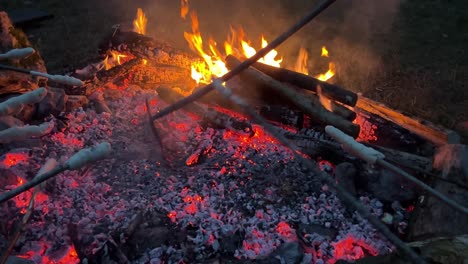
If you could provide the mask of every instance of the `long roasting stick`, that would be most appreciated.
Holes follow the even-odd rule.
[[[263,57],[290,37],[306,25],[337,0],[327,0],[312,10],[302,19],[288,30],[271,42],[265,47],[259,50],[256,54],[244,61],[239,65],[221,77],[220,78],[221,82],[225,82],[232,78],[244,70],[251,66],[258,60]],[[152,116],[152,121],[167,115],[202,97],[211,91],[215,89],[212,83],[204,87],[199,89],[192,94],[169,106]]]
[[[2,70],[6,70],[18,72],[32,75],[33,76],[40,76],[56,82],[68,85],[77,86],[82,86],[84,85],[83,81],[80,80],[76,78],[70,76],[60,75],[53,75],[41,72],[31,70],[27,69],[19,68],[11,66],[5,65],[0,64],[0,69]]]
[[[377,164],[402,176],[407,180],[410,181],[422,189],[426,191],[454,209],[468,216],[468,208],[462,205],[447,197],[443,194],[435,190],[423,182],[399,168],[388,162],[384,160],[385,155],[372,148],[364,146],[363,144],[359,143],[349,136],[344,133],[340,130],[332,126],[327,126],[325,129],[326,133],[333,137],[337,141],[342,144],[342,148],[357,157],[371,164]]]
[[[110,143],[104,142],[99,144],[92,147],[83,149],[78,152],[71,157],[63,164],[57,166],[37,176],[30,181],[10,191],[4,193],[0,195],[0,204],[16,196],[21,193],[26,191],[59,174],[67,170],[77,170],[86,165],[100,160],[108,156],[111,152],[111,148]]]
[[[290,142],[281,134],[276,132],[275,128],[262,117],[248,104],[241,98],[233,94],[232,91],[222,85],[221,81],[218,80],[213,80],[213,87],[224,96],[240,106],[249,115],[259,124],[263,126],[266,131],[277,139],[283,144],[294,152],[296,158],[302,162],[308,169],[318,175],[322,181],[326,182],[330,186],[337,190],[337,194],[340,199],[355,209],[361,216],[365,218],[390,241],[404,253],[415,263],[427,263],[419,256],[407,245],[391,232],[385,224],[384,224],[358,201],[346,190],[335,182],[332,177],[330,177],[323,172],[317,169],[315,165],[309,160],[304,158],[298,154],[296,145]]]

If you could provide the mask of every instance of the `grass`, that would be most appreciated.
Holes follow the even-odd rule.
[[[317,52],[322,44],[327,43],[338,68],[337,83],[352,90],[360,92],[391,107],[451,128],[460,122],[468,120],[468,55],[464,48],[468,42],[468,2],[461,0],[413,0],[402,2],[397,12],[386,18],[388,23],[380,23],[384,18],[369,5],[363,7],[346,1],[340,2],[325,12],[315,23],[299,33],[278,49],[290,62],[298,47],[305,44],[310,51]],[[187,23],[179,18],[178,1],[169,0],[149,1],[134,1],[129,4],[122,0],[83,0],[79,1],[63,0],[51,0],[35,1],[18,0],[14,1],[1,1],[0,8],[6,10],[35,7],[55,14],[54,19],[43,22],[41,26],[26,30],[32,42],[40,50],[50,72],[61,72],[83,66],[97,56],[96,48],[105,35],[110,34],[112,25],[124,22],[131,22],[138,6],[143,7],[149,17],[151,34],[173,42],[180,47],[187,45],[182,38],[182,31],[189,29]],[[207,1],[203,4],[193,2],[199,12],[202,32],[212,30],[217,38],[226,36],[228,23],[240,23],[251,33],[263,32],[270,39],[300,17],[310,5],[310,1],[300,0],[257,1],[259,7],[253,10],[246,1],[231,2],[223,1]],[[312,53],[311,66],[320,68],[327,63]],[[239,18],[239,13],[248,15],[251,19]],[[399,0],[386,0],[378,3],[392,3]]]

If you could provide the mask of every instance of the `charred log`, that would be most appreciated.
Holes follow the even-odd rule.
[[[288,83],[304,89],[312,91],[317,92],[317,87],[319,84],[322,88],[323,95],[331,99],[350,106],[355,106],[358,98],[357,94],[345,89],[338,86],[321,81],[310,76],[282,68],[273,67],[262,63],[256,62],[253,67],[262,72],[268,75],[278,81]]]
[[[428,122],[420,120],[414,117],[410,117],[402,113],[389,108],[382,104],[365,97],[361,96],[357,102],[357,107],[370,113],[375,114],[400,126],[428,140],[436,145],[451,144],[456,144],[460,142],[460,136],[456,132],[443,128],[439,127]]]
[[[249,68],[240,73],[239,77],[249,83],[253,84],[261,89],[266,93],[268,90],[270,98],[271,97],[285,98],[290,103],[298,104],[296,106],[309,115],[314,119],[324,124],[329,124],[338,128],[347,134],[355,138],[359,135],[359,126],[345,119],[340,116],[328,111],[322,105],[315,105],[313,101],[305,98],[299,93],[289,87],[261,72],[253,68]],[[226,64],[229,69],[233,69],[241,62],[232,56],[228,56],[226,59]],[[250,94],[255,91],[249,91]]]
[[[184,51],[175,48],[168,43],[161,40],[157,40],[131,31],[126,31],[118,30],[105,39],[100,46],[100,53],[106,53],[109,49],[114,49],[122,52],[126,51],[140,58],[144,58],[156,64],[171,65],[185,69],[190,70],[193,62],[203,64],[202,59]]]

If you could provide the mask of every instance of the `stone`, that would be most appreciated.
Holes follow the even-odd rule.
[[[89,101],[87,97],[86,96],[76,95],[69,95],[66,104],[65,112],[70,112],[81,107],[83,107],[89,104]]]
[[[392,202],[397,201],[402,202],[415,200],[418,194],[419,188],[399,175],[385,169],[364,169],[361,170],[356,182],[356,186],[362,187],[362,191],[369,193],[376,198],[383,202]]]
[[[298,242],[288,242],[290,243],[285,243],[283,244],[270,254],[266,259],[259,261],[259,263],[264,263],[293,264],[300,263],[304,257],[304,253],[302,248],[301,247]]]
[[[357,172],[357,171],[356,167],[352,164],[348,162],[344,162],[337,165],[335,169],[335,179],[339,185],[355,196],[356,194],[355,179]]]

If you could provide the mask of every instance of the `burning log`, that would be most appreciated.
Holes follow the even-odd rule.
[[[112,33],[100,46],[100,52],[105,53],[110,49],[114,49],[122,52],[127,51],[140,58],[145,58],[155,63],[160,64],[172,65],[190,70],[192,62],[198,62],[202,63],[201,59],[181,50],[175,48],[171,45],[163,41],[154,39],[150,37],[131,31],[124,31],[119,29]]]
[[[335,85],[324,82],[307,75],[293,71],[282,68],[275,67],[258,62],[255,62],[253,67],[262,72],[268,75],[274,79],[278,81],[291,84],[297,87],[315,92],[317,92],[317,86],[321,85],[323,95],[332,100],[351,106],[355,106],[358,99],[357,94],[345,89]]]
[[[259,71],[252,68],[248,68],[239,74],[241,79],[260,87],[266,87],[271,88],[271,90],[279,96],[286,97],[288,101],[295,104],[303,111],[317,120],[325,124],[332,124],[338,127],[348,134],[357,139],[360,130],[359,126],[345,119],[340,116],[328,111],[320,105],[315,105],[311,100],[307,100],[301,95],[293,89],[275,80]],[[227,56],[226,61],[227,68],[233,69],[242,63],[233,56]]]
[[[196,84],[194,80],[190,78],[192,65],[196,65],[201,68],[205,67],[204,61],[200,58],[196,57],[189,53],[175,48],[168,43],[145,36],[134,32],[118,30],[107,39],[100,46],[101,53],[106,53],[111,49],[121,52],[127,52],[137,57],[138,64],[142,64],[141,59],[146,59],[146,67],[141,67],[138,71],[134,71],[135,77],[141,79],[142,82],[150,82],[153,86],[164,84],[179,84],[189,88],[194,88]],[[148,75],[141,71],[152,71]],[[168,82],[166,79],[172,79]]]
[[[208,138],[200,142],[196,149],[186,160],[185,164],[188,166],[192,166],[197,164],[200,163],[200,158],[205,155],[209,153],[209,152],[213,147],[213,140]]]
[[[452,144],[456,144],[460,142],[460,136],[455,132],[444,128],[438,127],[428,122],[407,116],[402,113],[389,108],[383,104],[374,101],[363,96],[359,96],[356,106],[364,111],[375,114],[404,128],[428,140],[436,145]]]

